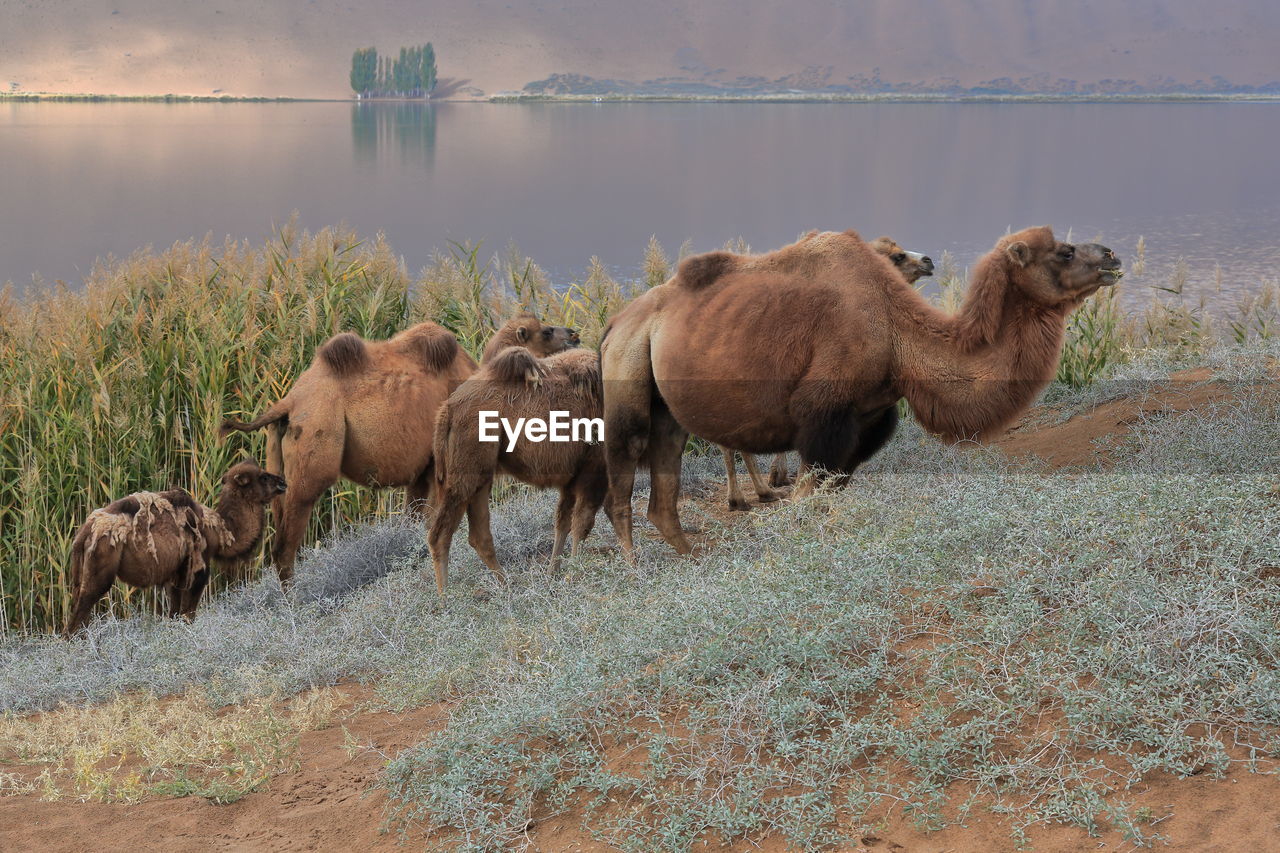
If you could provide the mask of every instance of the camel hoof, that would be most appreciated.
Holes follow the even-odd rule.
[[[741,511],[745,512],[750,510],[750,504],[745,500],[741,500],[731,499],[729,502],[729,508],[733,511]]]
[[[759,499],[761,503],[770,503],[778,501],[782,497],[780,493],[772,491],[768,493],[758,495]]]
[[[777,475],[771,474],[769,481],[769,485],[775,488],[779,488],[788,486],[792,484],[793,478],[789,475]]]

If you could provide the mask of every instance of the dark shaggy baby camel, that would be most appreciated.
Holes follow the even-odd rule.
[[[908,284],[913,284],[921,278],[933,276],[934,266],[931,258],[920,253],[907,251],[891,238],[882,236],[868,244],[875,252],[888,260]],[[741,452],[745,467],[760,501],[764,503],[776,501],[781,495],[772,488],[788,485],[791,480],[785,453],[776,454],[772,463],[767,484],[756,463],[754,454]],[[721,447],[727,477],[729,508],[740,511],[749,510],[750,506],[738,484],[733,456],[736,451]],[[821,232],[811,231],[800,242],[813,241],[819,237]]]
[[[117,578],[135,587],[165,586],[170,616],[192,617],[209,578],[211,558],[227,561],[244,559],[255,551],[264,532],[266,504],[285,491],[285,480],[264,470],[250,460],[235,464],[222,479],[222,490],[215,510],[202,505],[183,489],[135,493],[94,511],[74,536],[69,574],[73,597],[71,612],[64,633],[69,637],[82,626],[97,602],[105,595]]]
[[[598,353],[576,348],[541,360],[521,346],[504,349],[452,395],[441,410],[435,428],[436,473],[441,482],[439,507],[428,536],[439,594],[445,595],[450,545],[464,511],[468,514],[470,544],[499,580],[506,581],[495,552],[489,522],[489,500],[494,477],[501,472],[539,488],[557,488],[561,491],[555,517],[555,537],[552,553],[553,568],[558,567],[566,538],[572,537],[572,554],[576,554],[582,540],[589,534],[605,498],[607,483],[602,445],[585,441],[531,441],[522,434],[513,449],[508,450],[508,438],[499,430],[499,442],[480,441],[480,411],[493,411],[513,424],[520,418],[547,419],[552,411],[566,412],[568,418],[600,418],[602,409]]]

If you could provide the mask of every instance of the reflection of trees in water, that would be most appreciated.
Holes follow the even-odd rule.
[[[435,105],[424,103],[358,103],[352,105],[351,119],[354,152],[357,162],[373,162],[381,156],[388,156],[394,148],[404,163],[417,163],[429,167],[433,164],[436,135],[436,122]]]

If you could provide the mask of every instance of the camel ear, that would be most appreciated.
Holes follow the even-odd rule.
[[[528,329],[524,326],[518,326],[516,334],[517,340],[523,342],[528,340],[529,336]]]
[[[234,482],[239,486],[243,487],[248,486],[251,481],[251,477],[246,473],[240,473],[234,477]]]
[[[1024,268],[1032,261],[1032,253],[1028,245],[1020,240],[1007,245],[1006,254],[1009,259],[1018,266]]]

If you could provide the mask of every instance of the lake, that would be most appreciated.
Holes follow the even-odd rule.
[[[1009,229],[1047,223],[1078,240],[1102,239],[1130,262],[1139,238],[1145,238],[1147,273],[1124,281],[1125,301],[1135,304],[1180,273],[1224,307],[1276,277],[1280,262],[1280,168],[1276,168],[1280,105],[1259,103],[1027,104],[646,104],[0,103],[0,278],[22,288],[34,278],[79,283],[96,259],[208,234],[260,241],[295,211],[309,229],[344,222],[366,235],[382,230],[413,273],[452,241],[482,241],[485,255],[515,244],[563,283],[583,275],[593,255],[622,276],[637,272],[651,234],[673,254],[686,239],[699,252],[742,236],[757,252],[786,244],[808,229],[857,229],[867,237],[889,234],[907,247],[968,265]]]

